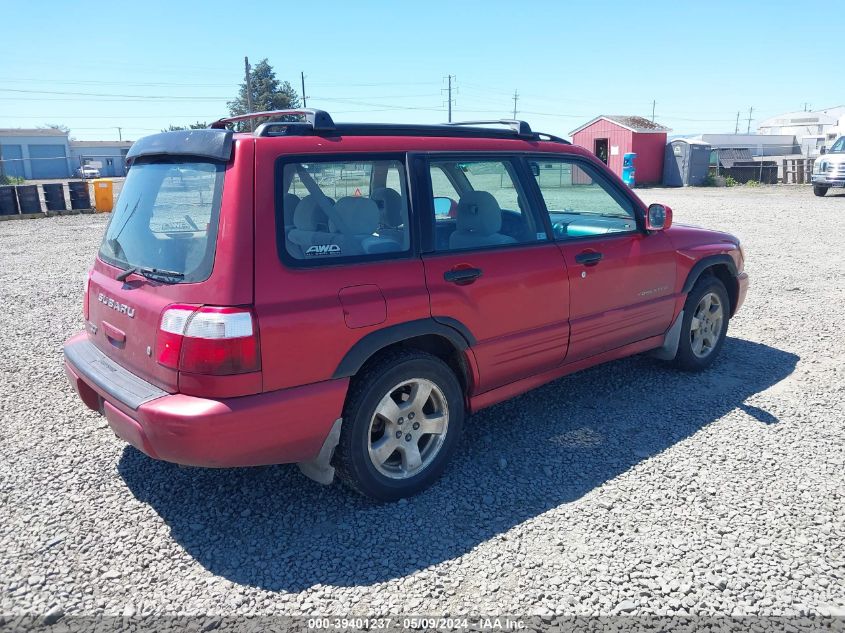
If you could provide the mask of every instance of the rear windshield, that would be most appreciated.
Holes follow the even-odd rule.
[[[158,271],[158,278],[171,282],[198,282],[209,278],[213,263],[225,165],[223,163],[197,160],[181,161],[147,159],[135,163],[129,171],[99,252],[100,259],[124,269],[135,268]]]

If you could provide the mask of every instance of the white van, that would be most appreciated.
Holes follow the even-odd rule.
[[[812,177],[813,191],[816,196],[824,196],[830,187],[845,187],[845,136],[840,136],[833,144],[828,152],[824,153],[815,160]]]

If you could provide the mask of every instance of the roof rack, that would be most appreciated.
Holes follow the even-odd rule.
[[[212,123],[209,127],[212,129],[225,129],[228,124],[257,118],[267,117],[290,116],[299,116],[303,117],[305,123],[309,125],[315,131],[325,132],[334,130],[335,126],[334,122],[329,114],[323,110],[311,109],[284,109],[282,110],[262,111],[222,118]]]
[[[307,135],[320,134],[358,136],[411,136],[493,138],[517,138],[529,140],[545,140],[566,144],[570,142],[556,136],[533,131],[526,121],[505,119],[455,122],[444,124],[353,123],[341,123],[335,124],[331,116],[325,111],[316,109],[287,109],[249,113],[220,119],[209,126],[213,129],[226,129],[229,124],[256,118],[279,117],[299,117],[299,120],[287,121],[269,121],[260,125],[253,133],[257,136]],[[502,125],[507,129],[497,129],[480,126]]]
[[[535,135],[530,126],[526,121],[511,119],[499,119],[495,120],[476,120],[456,122],[450,122],[445,125],[454,126],[466,126],[489,125],[501,125],[509,127],[521,137],[534,138]]]

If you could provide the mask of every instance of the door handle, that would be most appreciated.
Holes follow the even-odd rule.
[[[482,270],[477,268],[462,268],[446,271],[443,276],[446,281],[460,285],[468,284],[473,282],[482,275]]]
[[[603,259],[603,254],[599,252],[591,251],[585,251],[576,255],[575,258],[576,263],[582,264],[586,266],[592,266],[597,264]]]

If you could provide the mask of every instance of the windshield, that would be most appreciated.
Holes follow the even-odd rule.
[[[99,251],[100,259],[126,270],[134,268],[176,272],[171,281],[194,282],[203,281],[210,276],[214,255],[225,164],[207,161],[148,160],[136,162],[130,169]]]
[[[832,146],[829,153],[845,153],[845,136],[838,139]]]

